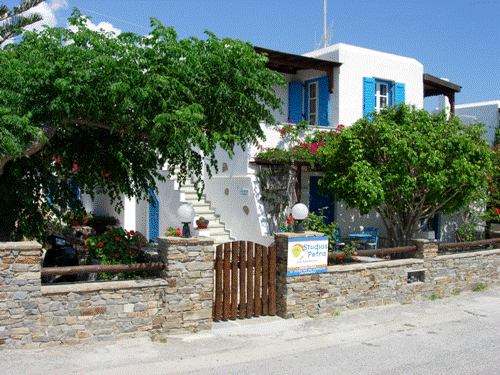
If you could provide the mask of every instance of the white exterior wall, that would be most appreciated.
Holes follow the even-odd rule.
[[[351,125],[363,116],[363,77],[369,77],[401,83],[405,83],[405,103],[413,104],[419,108],[423,108],[423,65],[414,59],[339,43],[329,47],[305,54],[305,56],[341,62],[342,66],[334,71],[334,88],[333,101],[330,106],[332,125],[343,124],[347,126]]]
[[[217,177],[207,180],[205,189],[206,199],[215,210],[220,217],[220,221],[224,223],[229,230],[230,228],[230,234],[238,240],[247,240],[265,245],[272,243],[273,239],[269,237],[267,222],[265,211],[260,198],[260,187],[254,172],[244,177],[231,178]]]
[[[496,129],[499,125],[500,113],[499,115],[500,107],[500,100],[494,101],[464,104],[455,106],[455,114],[460,117],[462,122],[468,124],[474,122],[484,123],[486,132],[482,137],[492,146]]]

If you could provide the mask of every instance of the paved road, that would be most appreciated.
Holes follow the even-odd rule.
[[[166,342],[154,341],[144,337],[109,343],[33,349],[0,351],[0,374],[115,374],[119,375],[138,374],[261,374],[265,373],[288,374],[500,374],[500,287],[434,301],[356,310],[322,318],[287,320],[267,317],[234,322],[217,323],[212,331],[168,338]]]

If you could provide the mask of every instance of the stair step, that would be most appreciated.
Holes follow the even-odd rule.
[[[208,228],[210,235],[217,244],[235,240],[234,238],[230,236],[230,232],[226,228],[224,223],[220,222],[220,218],[211,207],[210,203],[206,202],[206,195],[203,194],[199,200],[194,184],[188,179],[185,184],[179,189],[183,194],[183,201],[192,205],[195,212],[195,220],[201,216],[210,221]]]

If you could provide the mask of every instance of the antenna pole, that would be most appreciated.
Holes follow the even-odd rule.
[[[327,37],[326,20],[327,4],[327,0],[323,0],[324,6],[324,11],[323,24],[324,28],[323,33],[323,48],[327,47]]]

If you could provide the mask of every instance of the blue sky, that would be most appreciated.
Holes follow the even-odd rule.
[[[334,24],[330,44],[339,42],[414,58],[424,64],[424,72],[447,79],[463,87],[462,92],[456,95],[456,104],[495,100],[500,100],[500,1],[425,0],[327,0],[327,26]],[[51,11],[52,22],[64,27],[73,7],[78,7],[83,13],[91,16],[94,24],[105,22],[110,23],[106,27],[143,34],[148,34],[150,17],[155,17],[165,25],[174,27],[180,38],[195,36],[202,39],[206,28],[220,37],[228,37],[245,41],[261,47],[297,54],[302,54],[316,49],[323,33],[323,0],[138,0],[134,1],[114,0],[91,1],[87,0],[49,0],[46,6]],[[435,97],[425,100],[425,108],[430,111],[438,105]],[[2,1],[9,7],[18,5],[20,0]]]

